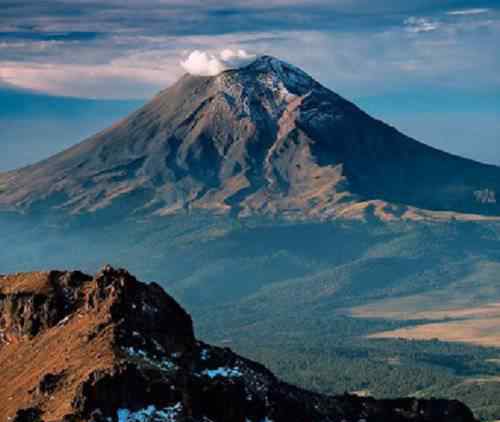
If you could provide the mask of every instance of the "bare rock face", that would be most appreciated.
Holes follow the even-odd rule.
[[[454,401],[405,399],[395,400],[378,400],[347,395],[331,397],[305,391],[282,382],[261,365],[234,354],[231,350],[211,346],[195,340],[191,318],[178,304],[157,285],[141,283],[125,271],[106,267],[93,278],[78,272],[58,272],[19,274],[0,278],[0,372],[5,382],[0,383],[0,420],[16,422],[170,422],[177,421],[248,422],[361,421],[399,422],[412,421],[473,422],[473,415],[463,404]]]
[[[125,120],[74,147],[38,164],[0,176],[0,209],[29,213],[59,212],[94,217],[101,221],[122,217],[161,216],[198,210],[238,217],[263,216],[316,220],[375,217],[384,220],[417,219],[482,219],[500,216],[500,205],[496,199],[500,190],[500,169],[457,157],[434,149],[405,136],[393,128],[369,116],[353,104],[321,85],[298,68],[271,57],[263,56],[245,68],[227,71],[213,77],[185,76]]]
[[[83,282],[88,281],[89,277],[79,272],[67,273],[54,272],[46,273],[32,273],[30,282],[26,283],[25,275],[4,276],[0,285],[0,338],[5,342],[14,342],[37,335],[41,331],[52,327],[59,323],[74,310],[81,297],[80,287]]]

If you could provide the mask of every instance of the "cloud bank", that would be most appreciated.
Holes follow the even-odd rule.
[[[491,10],[490,9],[484,8],[476,8],[474,9],[456,10],[448,12],[448,15],[462,16],[465,15],[475,15],[487,13]]]
[[[238,67],[245,53],[238,53],[238,47],[252,52],[263,52],[299,66],[322,83],[345,95],[354,97],[368,92],[374,95],[400,89],[433,89],[437,92],[445,85],[462,90],[498,92],[500,85],[498,41],[500,34],[500,0],[415,0],[408,2],[397,0],[263,0],[182,0],[144,0],[140,1],[104,0],[98,2],[87,0],[12,0],[3,2],[0,17],[0,82],[61,95],[106,98],[148,98],[176,81],[186,70],[196,74],[214,74],[228,68]],[[223,47],[232,48],[228,54],[220,52]],[[198,54],[188,55],[197,49]]]
[[[217,54],[196,50],[190,53],[186,60],[180,62],[181,66],[189,73],[193,75],[206,76],[214,76],[226,70],[239,68],[247,65],[256,59],[256,55],[250,54],[244,50],[240,49],[236,50],[229,49],[225,49]]]

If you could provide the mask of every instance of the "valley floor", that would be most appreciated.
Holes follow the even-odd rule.
[[[144,280],[158,282],[193,315],[199,336],[207,341],[232,348],[241,354],[266,364],[279,376],[295,384],[326,393],[356,392],[380,397],[421,396],[459,399],[469,405],[483,421],[500,419],[500,347],[496,339],[500,318],[500,225],[471,223],[435,224],[296,224],[190,216],[152,221],[124,222],[98,227],[91,222],[35,222],[12,217],[0,219],[0,274],[48,268],[79,268],[91,273],[107,263],[128,268]]]
[[[397,320],[420,320],[420,323],[399,329],[371,334],[369,338],[399,338],[419,340],[425,340],[438,339],[442,341],[461,342],[483,346],[500,347],[500,302],[486,304],[479,306],[467,306],[460,308],[437,309],[426,311],[415,310],[413,313],[406,305],[401,307],[399,311],[392,306],[385,307],[383,302],[355,308],[352,313],[353,316],[373,318],[385,318]]]

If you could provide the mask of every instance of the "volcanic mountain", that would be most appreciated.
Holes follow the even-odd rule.
[[[415,141],[380,121],[369,116],[353,104],[321,85],[301,70],[272,57],[263,56],[244,68],[226,71],[212,77],[186,75],[139,110],[114,126],[71,148],[42,162],[0,176],[0,209],[26,212],[60,211],[66,214],[87,214],[117,217],[164,215],[200,210],[241,217],[259,215],[301,219],[363,218],[374,215],[382,219],[482,219],[500,216],[500,204],[497,198],[500,187],[500,169],[448,154]]]
[[[0,277],[0,372],[2,379],[0,386],[0,420],[16,422],[173,422],[177,421],[224,422],[242,422],[369,421],[400,422],[411,421],[474,422],[474,417],[466,407],[457,401],[404,399],[394,400],[377,400],[348,395],[333,397],[312,393],[281,382],[263,366],[235,354],[230,350],[211,346],[195,339],[191,318],[178,304],[157,285],[141,283],[124,270],[116,270],[108,266],[94,277],[78,272],[29,273]]]

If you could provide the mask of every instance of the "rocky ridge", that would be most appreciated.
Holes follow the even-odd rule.
[[[171,422],[175,421],[232,422],[378,421],[465,422],[474,421],[473,415],[464,405],[456,401],[407,399],[379,400],[348,395],[331,397],[309,392],[281,382],[269,370],[226,349],[212,346],[195,339],[191,317],[156,284],[142,284],[126,271],[106,267],[94,277],[78,272],[25,273],[0,277],[0,373],[4,382],[0,383],[0,421],[20,422]]]

